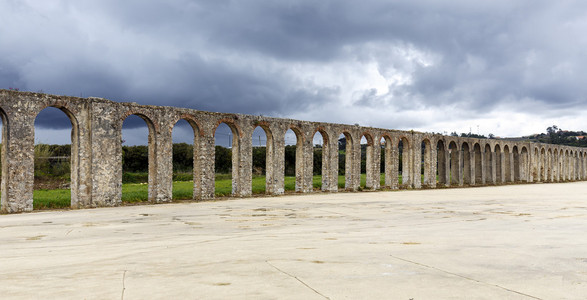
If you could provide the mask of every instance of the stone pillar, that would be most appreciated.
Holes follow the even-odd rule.
[[[34,116],[30,114],[30,109],[26,102],[15,99],[9,99],[15,102],[14,109],[8,112],[6,116],[8,120],[3,119],[3,135],[2,180],[1,211],[8,213],[24,212],[33,210],[34,159]]]
[[[361,144],[360,146],[361,137],[357,137],[357,135],[351,135],[348,132],[345,136],[346,140],[345,155],[345,188],[349,190],[356,191],[360,188],[361,165]],[[338,164],[338,152],[336,158]]]
[[[72,201],[72,205],[82,208],[93,207],[92,198],[92,139],[92,102],[85,102],[81,104],[81,109],[78,113],[77,118],[77,123],[74,127],[72,136],[71,155],[71,159],[72,169],[77,169],[77,172],[73,171],[71,175]],[[75,185],[74,183],[75,176]]]
[[[380,143],[381,137],[379,136],[375,136],[373,142],[372,151],[373,155],[372,164],[373,172],[374,176],[373,189],[376,190],[381,188],[381,180],[380,182],[381,170],[380,166],[381,164],[381,148]]]
[[[250,196],[252,193],[252,133],[254,129],[246,124],[241,124],[241,129],[238,145],[236,149],[233,142],[233,195],[244,197]],[[236,162],[236,168],[234,167]]]
[[[199,171],[201,175],[200,179],[201,193],[201,199],[214,199],[215,195],[215,140],[214,133],[215,129],[209,121],[205,124],[202,124],[202,131],[203,135],[199,137],[198,153]],[[195,180],[198,180],[197,176]]]
[[[285,151],[285,132],[284,128],[272,128],[271,133],[271,144],[269,141],[269,136],[267,143],[273,146],[266,145],[268,170],[271,165],[271,176],[267,176],[266,185],[272,187],[267,189],[267,192],[276,195],[284,194]],[[270,153],[271,157],[268,157]]]
[[[450,149],[450,181],[450,185],[455,186],[461,186],[462,184],[461,165],[462,158],[461,160],[461,152],[458,148],[458,146],[454,146],[456,147]]]
[[[121,112],[122,106],[108,102],[95,100],[92,104],[91,113],[91,148],[92,182],[91,186],[92,194],[92,206],[98,207],[103,206],[114,206],[121,203],[122,191],[122,128]]]
[[[437,150],[438,170],[439,182],[441,186],[448,187],[450,184],[450,160],[449,151],[446,144],[443,141],[442,146],[445,148]]]
[[[154,202],[159,203],[168,202],[172,201],[173,181],[173,152],[172,131],[173,127],[160,122],[158,126],[159,130],[155,132],[155,139],[154,143],[155,149],[154,153],[156,158],[156,165],[155,166],[156,170],[153,174],[156,178],[154,190],[155,190]],[[158,120],[166,120],[170,118],[161,112]]]
[[[395,140],[396,144],[394,145],[392,144],[388,152],[390,157],[388,159],[386,156],[386,164],[389,164],[389,168],[390,188],[394,190],[399,189],[399,158],[398,145],[397,147],[398,140]],[[386,177],[387,179],[387,174]]]
[[[422,186],[422,174],[421,170],[422,166],[422,138],[418,135],[412,134],[410,143],[414,146],[411,147],[412,167],[412,176],[411,174],[412,182],[411,187],[419,190]]]
[[[430,143],[430,156],[426,159],[429,159],[429,163],[428,176],[429,181],[426,183],[426,187],[431,188],[435,188],[437,183],[436,177],[437,171],[437,151],[436,147],[431,144],[433,143]]]
[[[496,184],[496,168],[497,164],[496,159],[496,153],[493,151],[490,152],[491,158],[491,162],[490,179],[492,184]]]
[[[494,166],[495,174],[495,178],[494,182],[498,184],[502,184],[505,182],[504,173],[503,157],[503,153],[500,148],[500,152],[495,152],[494,154],[495,168]]]
[[[308,193],[313,191],[313,128],[305,128],[303,136],[302,141],[298,141],[296,145],[300,145],[300,149],[296,149],[296,172],[300,183],[299,187],[301,192]]]
[[[335,136],[334,132],[328,132],[329,136],[328,142],[323,144],[328,146],[322,150],[325,155],[325,161],[323,160],[323,186],[322,190],[330,192],[338,192],[338,141]]]

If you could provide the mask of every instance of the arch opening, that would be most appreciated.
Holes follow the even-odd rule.
[[[447,156],[448,158],[448,152],[446,148],[443,140],[439,140],[437,143],[437,183],[442,186],[447,186],[449,182],[449,174],[447,166],[448,161]]]
[[[294,127],[290,127],[285,133],[284,168],[284,173],[285,177],[284,182],[284,190],[292,190],[296,192],[303,192],[303,158],[302,135],[300,130]]]
[[[494,155],[495,157],[495,183],[499,184],[503,183],[504,180],[503,175],[503,164],[502,153],[500,145],[495,145]]]
[[[127,203],[146,201],[152,201],[155,199],[154,182],[157,170],[155,163],[155,132],[153,123],[147,116],[140,114],[133,114],[126,117],[122,124],[121,158],[122,170],[122,201]]]
[[[215,141],[215,154],[214,152],[215,162],[214,164],[215,174],[214,178],[215,182],[215,194],[220,196],[237,195],[239,190],[239,155],[239,135],[235,125],[230,122],[222,122],[216,127],[214,135]]]
[[[462,168],[463,184],[467,185],[471,185],[472,184],[471,171],[471,151],[468,143],[464,142],[461,146],[462,151],[461,149],[463,159]]]
[[[173,177],[173,184],[172,197],[174,200],[187,199],[197,199],[201,188],[201,183],[199,179],[198,157],[199,141],[198,143],[199,129],[195,122],[185,119],[181,119],[174,124],[172,131],[172,140],[173,144],[172,153]]]
[[[490,144],[486,144],[484,153],[485,159],[485,170],[484,174],[485,184],[493,184],[495,183],[493,170],[493,155]]]
[[[33,209],[56,208],[77,207],[79,204],[77,184],[79,179],[79,145],[77,121],[71,112],[62,107],[49,106],[40,111],[35,118],[34,139],[34,172],[33,195]],[[62,133],[68,130],[72,133],[68,137]]]
[[[391,138],[385,134],[380,140],[380,146],[379,144],[381,156],[380,163],[380,171],[382,171],[381,175],[380,184],[383,187],[388,188],[392,188],[392,147]]]
[[[503,153],[504,151],[504,172],[505,182],[512,182],[512,177],[511,162],[510,151],[508,145],[505,145],[504,148]]]
[[[553,181],[552,164],[552,150],[550,149],[548,149],[547,153],[546,151],[545,164],[545,175],[544,180],[548,182],[552,182]]]
[[[423,187],[432,187],[437,179],[433,178],[433,175],[431,171],[432,163],[432,154],[431,143],[429,139],[424,139],[421,144],[421,166],[420,171],[422,183]]]
[[[271,131],[267,126],[261,125],[254,128],[252,135],[252,194],[272,193],[271,186],[273,182],[273,141]]]
[[[343,131],[338,137],[338,141],[337,162],[338,170],[337,174],[338,178],[337,182],[338,188],[346,189],[348,190],[353,188],[353,139],[349,132]]]
[[[520,167],[520,154],[517,146],[514,146],[512,150],[513,154],[513,160],[514,180],[515,182],[519,182],[521,180]]]
[[[411,184],[410,171],[411,173],[411,158],[409,154],[410,146],[408,139],[404,137],[399,138],[398,147],[398,181],[400,188],[409,188]]]
[[[328,136],[323,130],[318,130],[314,133],[313,138],[313,185],[314,189],[319,189],[323,191],[328,190],[328,161],[329,145]]]
[[[375,180],[381,181],[377,176],[379,172],[375,172],[373,163],[374,159],[374,141],[372,136],[368,134],[362,134],[360,144],[361,153],[361,157],[360,184],[361,188],[371,189],[375,188]]]
[[[450,185],[452,186],[456,186],[460,185],[461,176],[460,175],[460,152],[457,145],[454,141],[453,141],[449,143],[450,161]]]
[[[479,144],[475,142],[474,149],[474,155],[475,165],[474,163],[475,171],[475,185],[479,185],[483,183],[483,168],[482,159],[481,148]]]

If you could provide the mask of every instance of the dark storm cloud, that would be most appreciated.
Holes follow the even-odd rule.
[[[188,1],[62,1],[51,4],[11,1],[0,4],[0,56],[0,85],[4,88],[17,86],[23,89],[78,96],[97,96],[119,101],[134,101],[146,104],[168,105],[214,111],[286,116],[294,112],[309,112],[306,117],[340,114],[339,122],[364,123],[352,112],[359,108],[379,107],[392,113],[404,110],[425,109],[440,109],[450,106],[479,117],[507,105],[513,109],[524,109],[538,116],[587,104],[587,57],[583,54],[586,47],[587,4],[577,1],[433,1],[427,0],[405,1],[372,0],[362,1],[307,0],[289,1]],[[374,63],[380,75],[390,82],[388,91],[364,86],[371,78],[366,78],[332,83],[322,77],[338,73],[319,73],[330,68],[353,66],[358,72]],[[421,125],[421,118],[409,124]],[[345,98],[352,98],[352,102],[344,104]],[[50,123],[41,118],[40,125]]]

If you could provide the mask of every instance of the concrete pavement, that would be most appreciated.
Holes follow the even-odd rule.
[[[236,199],[214,202],[165,204],[68,211],[52,211],[0,216],[0,299],[350,299],[587,299],[587,182],[555,184],[534,184],[476,188],[300,195],[260,198]]]

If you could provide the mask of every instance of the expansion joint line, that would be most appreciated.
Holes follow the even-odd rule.
[[[439,271],[444,273],[462,278],[468,280],[487,285],[492,286],[514,293],[534,299],[542,300],[543,299],[537,297],[520,292],[495,284],[493,284],[485,282],[472,278],[468,277],[455,273],[454,273],[431,266],[413,261],[395,256],[390,254],[390,256],[398,260],[399,260],[420,266],[431,269]]]
[[[295,279],[302,284],[313,291],[317,294],[325,298],[330,300],[330,298],[324,295],[318,291],[307,284],[303,281],[297,277],[282,270],[274,265],[268,261],[264,261],[278,271],[286,275]]]

